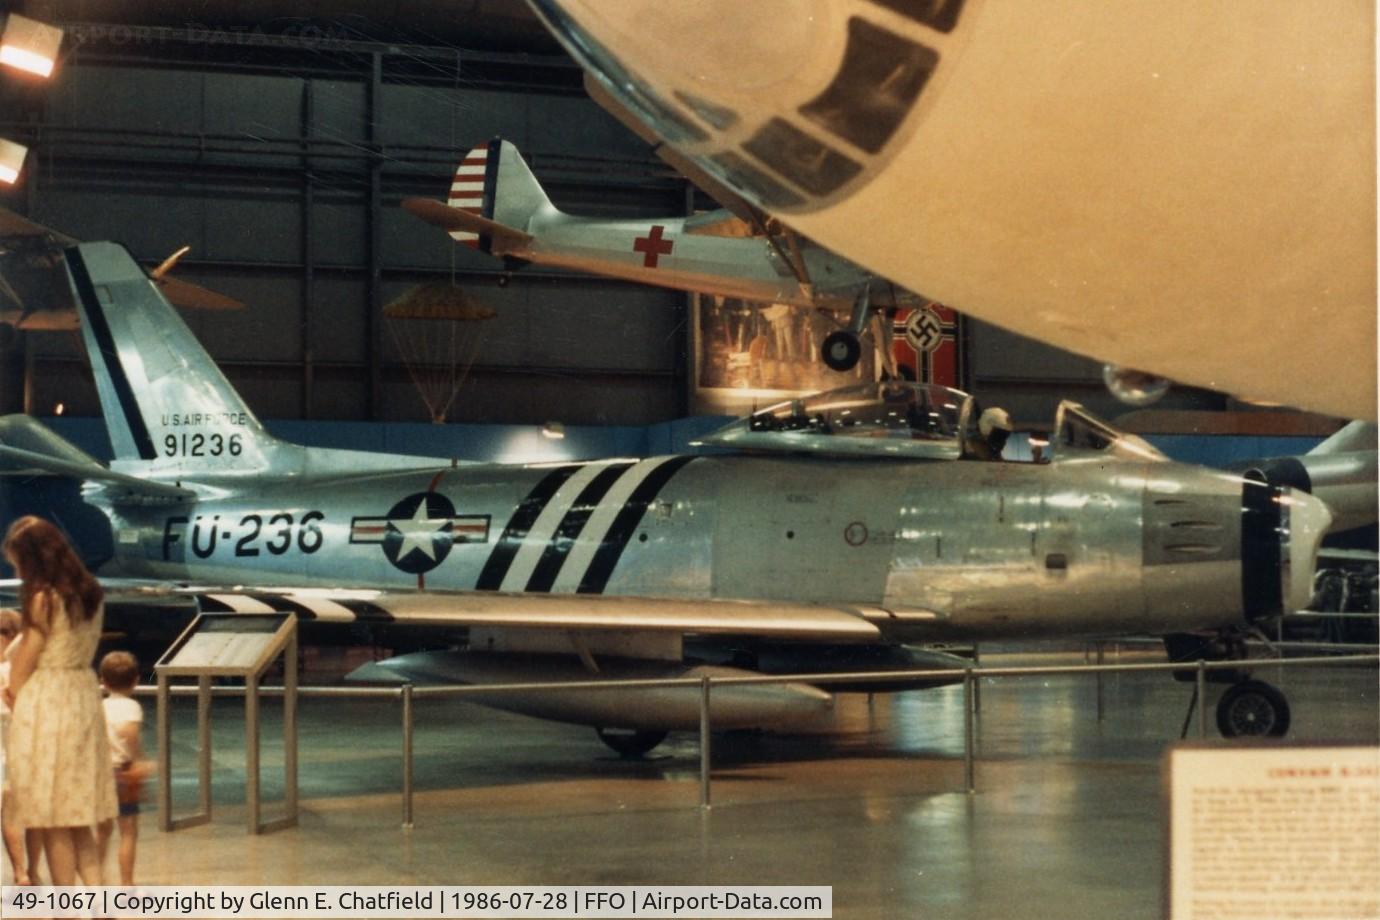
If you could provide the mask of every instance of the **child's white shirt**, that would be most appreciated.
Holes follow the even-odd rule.
[[[112,766],[119,767],[134,760],[137,751],[127,750],[125,742],[118,732],[119,728],[128,723],[142,724],[143,713],[140,704],[131,697],[115,694],[111,694],[104,699],[103,704],[108,736],[112,754]]]

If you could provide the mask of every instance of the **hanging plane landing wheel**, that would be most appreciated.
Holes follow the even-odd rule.
[[[1284,694],[1270,684],[1255,680],[1245,680],[1232,685],[1222,696],[1217,705],[1217,724],[1223,737],[1283,737],[1290,725],[1290,709]]]
[[[666,738],[668,733],[664,731],[622,729],[614,728],[597,728],[596,731],[600,740],[621,757],[628,759],[638,758],[648,753]]]
[[[821,356],[825,364],[833,370],[842,372],[850,370],[858,364],[862,351],[860,340],[856,334],[848,330],[836,330],[826,337],[821,348]]]

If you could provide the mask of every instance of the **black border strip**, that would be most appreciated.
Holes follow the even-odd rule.
[[[120,360],[114,339],[79,247],[71,247],[65,251],[67,262],[80,298],[83,302],[92,333],[102,356],[102,362],[115,390],[122,412],[141,460],[157,460],[157,454],[141,412],[130,381]]]
[[[558,526],[530,577],[525,590],[529,592],[549,592],[558,576],[562,567],[592,514],[614,484],[635,463],[611,464],[593,478],[580,493]]]
[[[1282,523],[1282,489],[1247,478],[1242,486],[1241,553],[1241,585],[1243,612],[1249,621],[1276,616],[1283,612],[1282,559],[1281,537]]]
[[[547,504],[558,490],[582,465],[575,464],[556,468],[543,478],[518,505],[485,564],[476,582],[476,590],[496,591],[500,588],[505,577],[530,530]]]
[[[492,138],[487,146],[486,164],[484,179],[481,214],[485,219],[494,220],[496,205],[498,174],[502,142],[500,138]],[[478,241],[480,251],[492,254],[492,237],[487,234],[480,234]]]
[[[602,594],[628,543],[650,505],[673,476],[697,457],[680,455],[664,463],[647,476],[631,495],[609,529],[580,583],[576,593],[589,594]]]

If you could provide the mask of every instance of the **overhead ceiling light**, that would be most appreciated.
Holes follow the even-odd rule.
[[[549,439],[565,439],[565,429],[563,424],[559,422],[548,422],[542,428],[541,432],[543,436]]]
[[[10,14],[6,21],[3,37],[0,41],[0,63],[47,78],[52,73],[63,36],[63,30],[16,14]]]
[[[0,183],[13,184],[18,178],[28,151],[28,147],[0,137]]]

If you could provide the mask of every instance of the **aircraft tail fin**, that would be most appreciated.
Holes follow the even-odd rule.
[[[533,216],[543,211],[555,210],[546,194],[515,146],[510,142],[497,138],[473,148],[458,165],[447,204],[451,207],[472,213],[486,220],[522,232],[526,231]],[[495,241],[492,236],[475,229],[452,230],[451,236],[458,241],[487,252],[493,251]]]
[[[232,474],[265,471],[274,466],[275,452],[286,446],[269,435],[155,284],[122,245],[95,241],[66,249],[66,266],[117,467],[123,462],[149,464],[154,472]]]
[[[1377,447],[1377,425],[1373,422],[1356,420],[1350,422],[1309,452],[1309,455],[1316,456],[1361,451],[1375,451]]]

